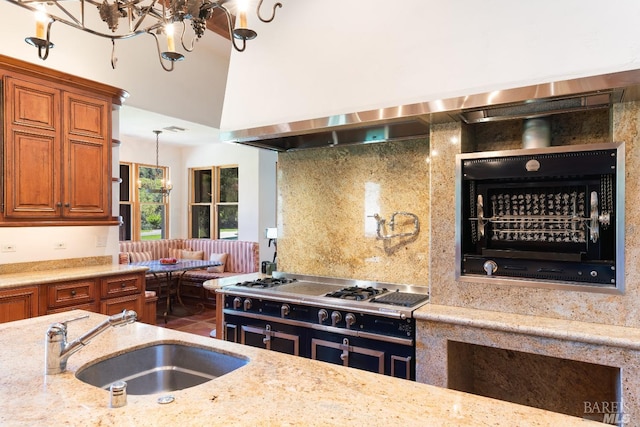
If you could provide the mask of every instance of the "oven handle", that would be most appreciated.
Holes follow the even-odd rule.
[[[322,325],[285,318],[277,318],[256,313],[248,312],[240,312],[224,308],[223,313],[239,317],[243,317],[300,327],[348,336],[357,337],[407,346],[413,346],[415,340],[408,338],[403,338],[376,334],[348,329],[343,329],[326,325]]]

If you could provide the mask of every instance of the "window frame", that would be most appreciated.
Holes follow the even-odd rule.
[[[156,203],[142,202],[140,199],[140,193],[145,190],[139,188],[138,183],[141,168],[157,169],[162,171],[162,176],[165,182],[169,180],[170,168],[167,166],[158,166],[144,163],[128,162],[119,162],[119,165],[125,165],[129,166],[129,193],[130,197],[129,201],[120,201],[119,205],[131,205],[131,241],[138,241],[142,240],[142,205],[161,205],[164,209],[164,223],[162,228],[163,232],[160,238],[169,238],[170,234],[170,197],[163,195],[161,203]]]
[[[195,206],[209,206],[209,230],[211,235],[209,238],[221,239],[220,235],[219,214],[220,206],[236,206],[239,213],[239,200],[236,202],[221,202],[221,171],[224,169],[230,169],[234,168],[238,170],[238,180],[239,178],[239,164],[229,164],[225,165],[189,168],[189,183],[188,232],[189,238],[197,238],[200,236],[194,236],[193,229],[193,215]],[[209,188],[211,196],[211,202],[196,202],[197,196],[196,192],[195,177],[197,171],[211,171],[211,187]],[[239,231],[239,223],[235,237],[231,239],[225,238],[225,240],[237,240]],[[240,191],[238,187],[238,200]]]

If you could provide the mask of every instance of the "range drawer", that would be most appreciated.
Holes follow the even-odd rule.
[[[142,292],[143,283],[141,275],[119,275],[117,276],[113,276],[101,279],[101,298],[111,298],[134,294]]]
[[[84,280],[48,285],[48,308],[51,309],[73,305],[85,304],[94,301],[96,297],[96,282],[93,278],[92,279]]]

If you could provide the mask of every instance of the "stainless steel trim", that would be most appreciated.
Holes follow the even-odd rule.
[[[274,139],[300,135],[388,125],[403,122],[417,122],[424,125],[446,121],[462,120],[461,114],[478,113],[479,109],[500,105],[519,110],[508,114],[508,118],[536,117],[534,113],[520,111],[525,106],[530,106],[535,103],[550,102],[577,97],[590,98],[582,102],[583,109],[604,107],[617,102],[624,102],[640,99],[640,70],[631,70],[614,73],[584,77],[555,82],[545,82],[517,88],[508,88],[483,93],[466,95],[405,105],[363,111],[251,128],[221,132],[220,136],[222,141],[231,141],[281,151],[286,151],[293,148],[281,145]],[[560,112],[569,107],[563,107],[559,110],[545,111],[546,115]],[[508,112],[501,112],[502,118]],[[328,140],[324,145],[331,145]]]
[[[406,379],[410,379],[411,369],[411,360],[412,360],[411,356],[406,357],[402,357],[394,355],[392,355],[391,358],[391,369],[390,376],[395,377],[395,363],[398,362],[403,362],[405,363],[406,375]]]
[[[343,366],[349,366],[349,353],[355,353],[370,356],[378,359],[378,374],[384,374],[384,357],[385,355],[383,351],[369,349],[352,345],[345,339],[344,343],[339,343],[313,338],[311,341],[311,359],[317,360],[317,347],[322,346],[338,350],[343,350],[343,356],[340,357],[343,361]]]
[[[385,288],[392,290],[398,290],[402,292],[413,293],[428,294],[428,287],[424,286],[398,283],[369,281],[367,280],[350,279],[322,276],[315,276],[273,271],[273,278],[281,278],[296,279],[300,281],[304,281],[316,283],[339,285],[345,287],[355,286],[362,287]]]

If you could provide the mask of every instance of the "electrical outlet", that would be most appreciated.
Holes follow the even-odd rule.
[[[66,249],[66,242],[55,242],[54,245],[54,249]]]
[[[106,247],[107,245],[107,236],[96,236],[96,247]]]
[[[1,249],[2,252],[15,252],[16,250],[16,246],[13,244],[2,244]]]

